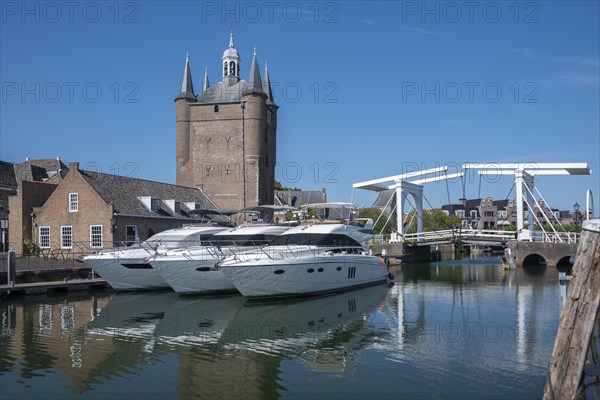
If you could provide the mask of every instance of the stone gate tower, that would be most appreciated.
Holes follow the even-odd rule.
[[[240,68],[241,58],[234,46],[234,37],[231,31],[229,46],[224,52],[222,58],[222,81],[210,86],[206,70],[201,93],[195,95],[189,63],[187,55],[180,93],[176,98],[176,160],[177,166],[176,183],[183,186],[200,187],[222,208],[236,209],[274,203],[274,169],[276,158],[277,106],[274,102],[267,68],[262,83],[255,49],[248,81],[240,80]]]

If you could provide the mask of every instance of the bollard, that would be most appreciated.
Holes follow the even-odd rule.
[[[8,253],[7,266],[7,284],[13,286],[15,285],[16,279],[16,252],[12,250],[11,249]]]

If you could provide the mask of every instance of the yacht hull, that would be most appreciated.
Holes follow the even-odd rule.
[[[105,280],[113,289],[121,291],[166,289],[171,288],[161,276],[159,272],[153,268],[147,263],[145,258],[109,259],[98,259],[88,258],[84,261],[89,264],[98,275]]]
[[[272,298],[316,295],[346,290],[386,282],[389,274],[387,267],[376,257],[361,255],[348,255],[296,258],[292,263],[288,260],[273,261],[269,260],[259,260],[255,262],[228,262],[223,264],[221,268],[226,276],[244,297],[251,298]]]
[[[161,276],[174,291],[181,294],[198,294],[215,292],[236,291],[235,287],[228,278],[224,275],[222,270],[215,270],[214,266],[220,259],[208,255],[201,260],[187,259],[176,260],[172,259],[162,261],[158,259],[150,262],[153,268],[159,272]]]

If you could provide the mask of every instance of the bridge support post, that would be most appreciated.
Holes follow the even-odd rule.
[[[423,234],[423,186],[421,185],[411,183],[404,181],[400,181],[396,183],[395,188],[396,203],[397,231],[402,239],[405,232],[404,223],[405,203],[409,195],[411,195],[415,201],[416,205],[418,241],[423,241],[422,232]]]
[[[534,230],[533,216],[534,208],[533,206],[534,200],[532,195],[534,186],[534,180],[532,176],[525,172],[524,168],[520,168],[515,171],[515,178],[517,217],[517,231],[519,236],[519,240],[528,240],[532,238]],[[525,200],[529,208],[527,217],[528,225],[528,232],[524,233],[524,209],[523,204],[524,194],[525,196]],[[524,192],[524,188],[529,189]]]

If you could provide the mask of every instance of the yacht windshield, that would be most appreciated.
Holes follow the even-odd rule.
[[[206,241],[213,235],[211,234],[199,234],[192,235],[188,234],[176,235],[164,235],[158,234],[153,236],[141,244],[142,247],[149,247],[154,248],[159,247],[174,248],[194,246],[203,245],[207,245]]]
[[[269,244],[272,246],[307,245],[320,246],[330,246],[334,247],[338,246],[349,247],[361,247],[361,245],[354,239],[348,236],[340,234],[327,234],[305,233],[293,234],[283,235],[278,237]]]
[[[254,234],[250,235],[233,234],[229,235],[217,235],[212,237],[209,241],[211,245],[220,246],[245,246],[262,245],[266,244],[270,242],[275,238],[279,237],[279,235],[267,234]]]

